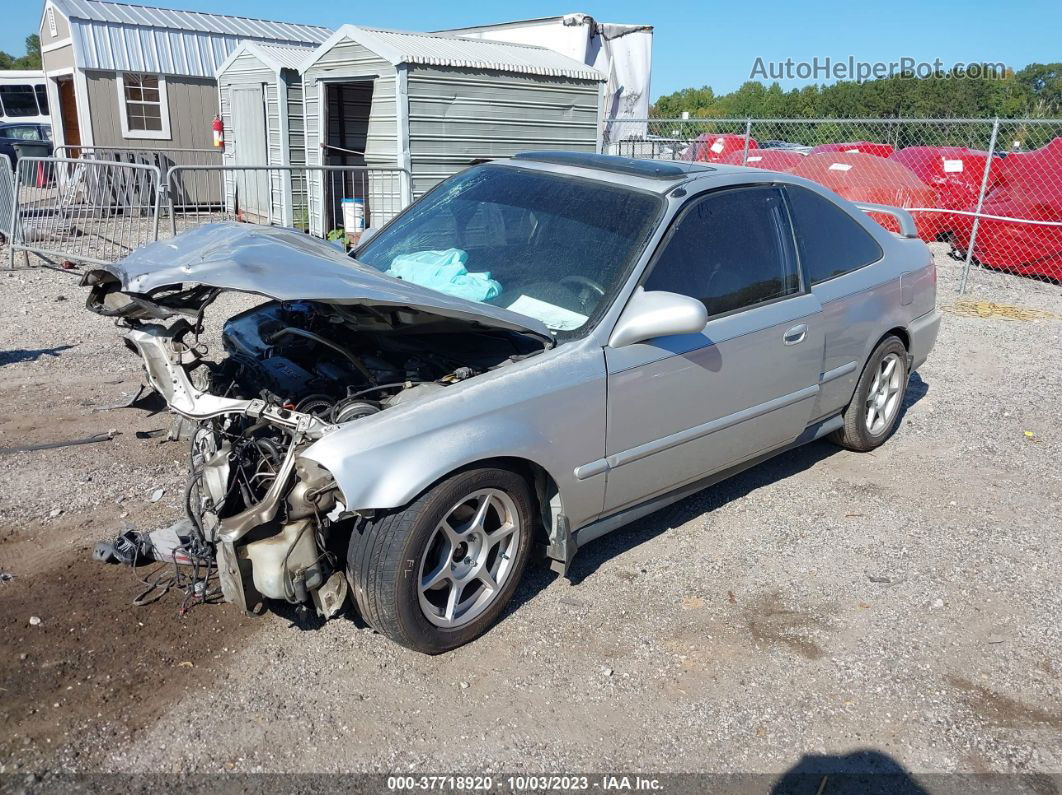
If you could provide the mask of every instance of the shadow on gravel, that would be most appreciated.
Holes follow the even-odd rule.
[[[820,461],[842,451],[830,441],[820,440],[786,452],[706,489],[592,542],[578,552],[568,572],[571,583],[577,585],[592,574],[606,561],[663,533],[747,495],[758,488],[797,474],[813,466]],[[504,615],[508,616],[558,577],[544,565],[530,566]],[[901,423],[907,411],[928,393],[930,387],[917,372],[912,374],[899,418]]]
[[[344,619],[351,622],[357,630],[372,629],[352,604],[353,598],[352,593],[344,606],[336,615],[329,619],[323,619],[318,616],[312,606],[301,606],[278,600],[267,600],[264,606],[264,611],[274,615],[289,623],[287,628],[301,631],[316,631],[325,625],[328,620],[335,620]]]
[[[841,450],[830,442],[818,441],[784,453],[635,522],[598,539],[579,550],[569,570],[569,578],[574,586],[594,573],[602,564],[619,554],[743,497],[761,487],[792,476],[810,468],[820,461]]]
[[[35,349],[18,349],[6,351],[0,351],[0,366],[19,363],[36,361],[43,356],[58,357],[61,352],[74,348],[74,345],[62,345],[53,348]]]
[[[770,790],[771,795],[856,795],[928,795],[928,790],[919,785],[908,771],[893,757],[876,750],[859,750],[845,755],[806,755],[793,767],[781,775]]]
[[[917,372],[911,374],[899,417],[899,421],[901,422],[906,411],[924,397],[929,392],[929,385],[922,379],[920,374]]]

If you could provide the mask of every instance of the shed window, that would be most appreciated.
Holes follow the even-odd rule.
[[[169,116],[167,104],[165,78],[160,75],[132,73],[121,73],[119,77],[120,107],[123,136],[129,138],[169,138]]]

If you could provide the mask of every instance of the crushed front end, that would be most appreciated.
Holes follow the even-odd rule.
[[[214,549],[224,598],[250,611],[266,597],[307,606],[311,601],[319,614],[327,618],[339,610],[346,598],[347,586],[341,563],[350,526],[336,530],[344,511],[332,477],[314,462],[300,458],[299,453],[335,426],[312,414],[297,410],[274,395],[250,399],[218,396],[215,380],[222,374],[202,357],[195,343],[185,342],[194,329],[183,320],[168,328],[158,324],[142,324],[127,331],[126,339],[143,358],[147,380],[167,401],[173,411],[197,423],[192,438],[186,509],[198,542]]]
[[[386,276],[350,259],[326,244],[293,231],[246,225],[221,224],[201,226],[172,240],[157,242],[86,276],[89,310],[112,319],[123,329],[125,342],[143,361],[147,381],[175,413],[193,423],[186,507],[196,553],[214,554],[225,599],[251,611],[265,599],[283,600],[331,617],[344,605],[348,588],[343,561],[357,513],[373,506],[349,506],[331,474],[304,454],[316,441],[354,422],[372,423],[386,410],[429,400],[447,387],[543,351],[553,343],[548,330],[538,322],[502,309],[476,304]],[[226,291],[268,299],[227,319],[221,332],[222,350],[213,356],[202,341],[205,311]]]

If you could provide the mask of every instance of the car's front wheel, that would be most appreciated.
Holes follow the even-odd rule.
[[[865,452],[880,446],[891,434],[896,427],[908,383],[908,352],[902,341],[894,336],[888,336],[878,345],[869,358],[855,390],[854,397],[843,415],[844,425],[830,437],[841,446],[854,451]]]
[[[492,626],[514,593],[528,558],[531,543],[533,511],[527,481],[514,471],[497,468],[478,468],[459,472],[428,490],[405,508],[362,521],[352,535],[348,553],[348,574],[358,607],[364,619],[377,630],[406,647],[433,655],[469,642]]]

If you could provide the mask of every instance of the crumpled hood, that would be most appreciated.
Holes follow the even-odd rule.
[[[405,307],[444,317],[475,322],[485,326],[530,333],[551,342],[553,337],[542,322],[509,310],[466,300],[393,278],[352,259],[328,243],[291,229],[226,222],[199,226],[176,237],[144,246],[117,263],[97,266],[117,278],[123,292],[144,295],[162,288],[197,285],[257,294],[277,300],[309,300],[332,304]]]

